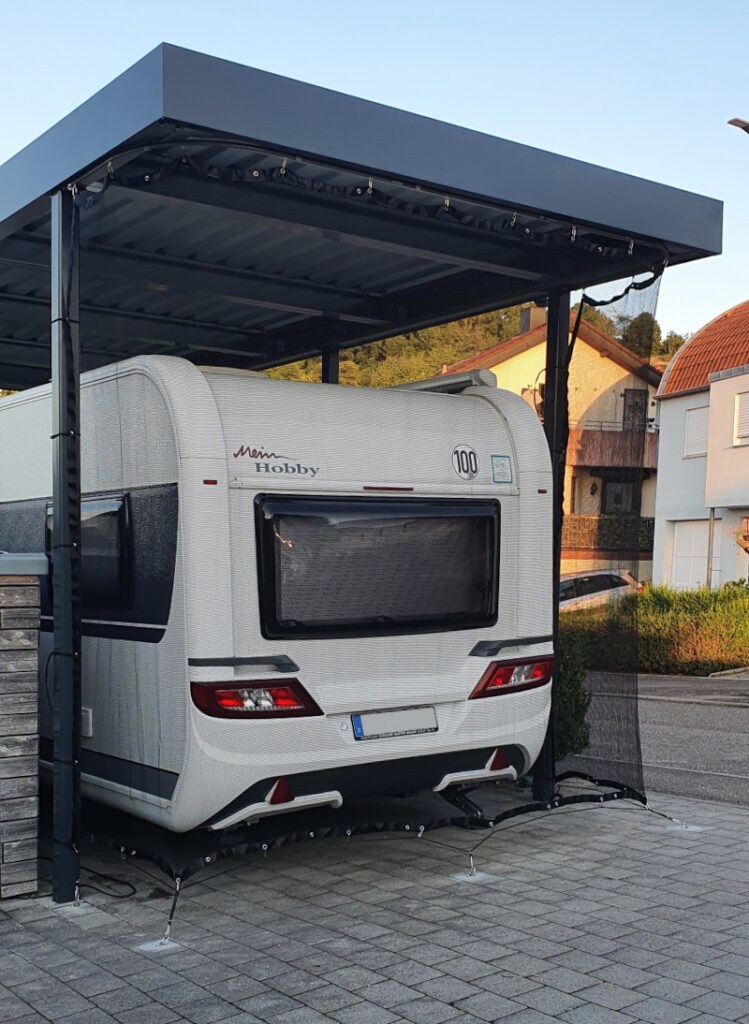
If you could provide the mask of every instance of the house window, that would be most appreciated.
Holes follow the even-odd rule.
[[[602,515],[626,515],[639,514],[641,486],[639,481],[633,480],[618,480],[604,479],[601,507]]]
[[[649,394],[647,388],[625,388],[624,395],[623,427],[624,431],[644,431],[646,424]]]
[[[735,415],[734,444],[738,445],[745,444],[749,444],[749,392],[744,392],[736,395],[735,404]]]
[[[708,419],[709,407],[704,406],[687,410],[685,420],[685,434],[684,457],[703,456],[707,454],[708,428]]]

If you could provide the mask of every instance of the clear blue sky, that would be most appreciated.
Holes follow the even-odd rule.
[[[691,332],[728,307],[749,298],[749,136],[725,124],[732,115],[749,119],[749,3],[743,0],[631,0],[626,4],[609,0],[369,0],[362,2],[298,0],[128,0],[120,5],[63,3],[58,0],[0,1],[0,97],[0,163],[163,40],[414,111],[719,198],[725,202],[724,255],[666,272],[657,316],[665,331]]]

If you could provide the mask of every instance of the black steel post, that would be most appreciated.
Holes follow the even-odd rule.
[[[339,382],[339,350],[325,350],[322,355],[322,382],[336,384]]]
[[[78,844],[80,816],[80,723],[81,709],[80,510],[79,377],[80,355],[79,322],[79,212],[72,192],[65,188],[51,197],[51,297],[53,505],[52,553],[54,634],[53,759],[53,835],[52,858],[53,900],[60,904],[74,900],[79,876]]]
[[[559,625],[559,605],[558,601],[560,577],[566,441],[568,428],[568,360],[570,313],[570,292],[556,292],[548,297],[546,366],[543,402],[544,427],[551,455],[553,478],[553,625],[554,649],[557,650]],[[553,796],[555,768],[554,718],[554,689],[552,686],[552,714],[542,749],[533,770],[533,798],[539,801],[547,801]]]

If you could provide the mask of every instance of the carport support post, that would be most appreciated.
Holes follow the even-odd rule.
[[[551,454],[553,481],[553,575],[552,604],[554,651],[558,653],[559,621],[559,606],[558,601],[560,576],[562,540],[563,498],[568,410],[568,398],[567,394],[570,300],[569,292],[555,292],[548,297],[546,367],[543,407],[544,411],[544,427]],[[542,749],[533,770],[533,798],[539,801],[549,801],[553,795],[555,771],[554,716],[554,687],[552,687],[552,714]]]
[[[52,863],[53,899],[57,904],[74,900],[79,878],[80,767],[81,666],[80,577],[80,459],[79,426],[80,383],[79,292],[79,212],[72,190],[64,189],[51,196],[51,321],[53,502],[52,549],[54,637],[53,756],[53,830]]]
[[[322,356],[322,372],[321,374],[322,382],[336,384],[339,382],[339,351],[328,349],[323,351]]]

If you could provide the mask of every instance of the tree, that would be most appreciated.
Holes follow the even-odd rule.
[[[606,315],[598,308],[590,305],[586,303],[583,308],[582,319],[610,337],[615,338],[618,336],[618,330],[613,320]],[[580,303],[578,302],[572,307],[575,312],[579,311]]]
[[[360,369],[358,365],[354,360],[350,352],[343,353],[339,365],[339,383],[343,385],[356,386],[360,384]]]
[[[671,330],[661,341],[658,350],[659,354],[671,357],[691,336],[690,334],[684,335],[679,334]]]
[[[651,351],[659,349],[661,339],[661,332],[658,323],[650,313],[644,311],[631,319],[624,317],[619,318],[620,333],[619,338],[624,345],[643,359],[650,359]]]

